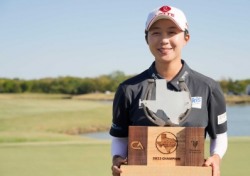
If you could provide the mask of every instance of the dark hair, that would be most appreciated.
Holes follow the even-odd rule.
[[[145,39],[148,44],[148,38],[147,40],[148,35],[148,31],[145,30]]]
[[[189,35],[189,32],[186,28],[184,32],[184,37],[187,35]]]

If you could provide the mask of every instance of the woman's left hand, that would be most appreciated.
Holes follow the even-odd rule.
[[[208,166],[206,167],[211,166],[212,168],[212,172],[213,172],[212,176],[220,176],[220,164],[221,160],[219,155],[216,154],[210,157],[205,161],[204,166]]]

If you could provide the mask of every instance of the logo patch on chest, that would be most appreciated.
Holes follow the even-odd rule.
[[[192,108],[194,108],[201,109],[202,105],[202,97],[191,97],[192,104]]]

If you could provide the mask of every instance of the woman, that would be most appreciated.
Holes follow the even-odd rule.
[[[213,176],[220,176],[220,162],[227,149],[227,124],[226,107],[224,97],[220,87],[214,80],[199,73],[191,69],[182,58],[182,49],[190,41],[190,35],[188,31],[188,24],[185,16],[183,12],[175,7],[167,6],[163,6],[154,10],[149,14],[146,22],[145,37],[150,50],[155,59],[151,66],[140,74],[121,83],[116,93],[113,105],[113,123],[110,132],[112,139],[112,149],[113,160],[112,171],[114,176],[119,176],[121,172],[120,167],[121,164],[126,164],[127,148],[128,126],[155,126],[159,125],[164,126],[173,125],[172,121],[171,112],[156,113],[148,112],[142,102],[146,97],[153,101],[156,97],[156,84],[150,82],[155,82],[160,79],[166,79],[166,89],[177,92],[185,91],[188,91],[190,95],[190,108],[187,107],[184,113],[180,113],[178,126],[189,127],[204,127],[206,132],[210,137],[210,156],[204,163],[205,166],[212,166]],[[161,119],[160,122],[155,121],[148,115],[153,113],[154,119]],[[150,86],[152,90],[150,94],[148,92]],[[184,86],[180,85],[184,82]]]

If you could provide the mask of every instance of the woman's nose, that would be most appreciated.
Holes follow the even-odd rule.
[[[165,36],[161,39],[161,43],[162,45],[170,43],[169,42],[169,38],[166,36]]]

